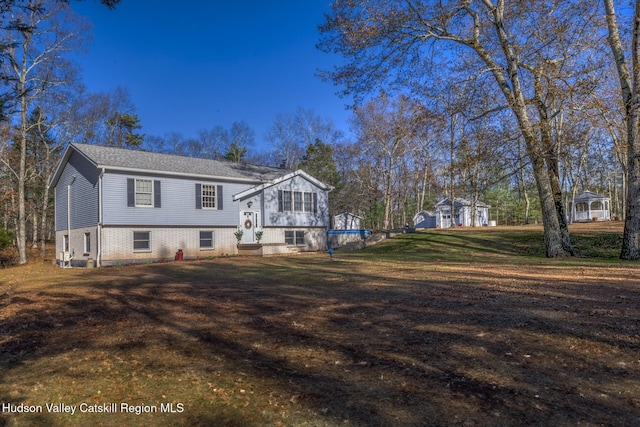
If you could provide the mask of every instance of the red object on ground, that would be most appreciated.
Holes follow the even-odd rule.
[[[183,253],[182,249],[180,249],[176,252],[175,259],[177,261],[183,261]]]

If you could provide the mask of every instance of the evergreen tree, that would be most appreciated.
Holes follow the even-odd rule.
[[[315,142],[306,146],[306,152],[298,167],[321,181],[334,187],[331,197],[329,199],[329,212],[334,214],[343,209],[338,209],[341,207],[342,193],[343,186],[341,184],[340,175],[334,159],[333,152],[331,145],[327,144],[316,138]]]
[[[247,148],[240,145],[234,140],[229,146],[226,151],[224,155],[225,160],[230,161],[234,163],[241,163],[247,152]]]
[[[336,187],[339,185],[340,179],[339,173],[334,160],[332,147],[328,144],[323,143],[320,139],[316,139],[314,143],[307,146],[305,155],[299,165],[299,169],[303,170],[323,182]]]
[[[143,144],[145,134],[136,133],[135,131],[142,128],[139,117],[134,114],[116,112],[106,123],[109,128],[108,140],[106,145],[120,147],[137,147]]]

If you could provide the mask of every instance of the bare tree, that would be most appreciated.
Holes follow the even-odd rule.
[[[10,12],[3,14],[1,19],[3,43],[5,47],[0,53],[2,57],[2,81],[8,88],[14,103],[18,126],[16,141],[19,153],[17,164],[5,164],[16,178],[18,198],[17,242],[19,254],[19,263],[23,264],[27,262],[26,241],[27,216],[25,198],[25,187],[28,176],[27,163],[27,136],[30,130],[29,115],[32,109],[34,101],[48,92],[68,83],[67,66],[64,54],[78,48],[81,34],[86,32],[85,26],[65,3],[53,3],[40,0],[29,0],[11,5]]]
[[[512,2],[485,0],[440,2],[404,0],[400,1],[367,1],[336,2],[321,29],[323,36],[320,47],[328,52],[339,52],[349,61],[327,73],[323,76],[345,86],[345,93],[364,94],[384,83],[404,87],[419,84],[429,77],[424,75],[425,66],[441,59],[448,61],[459,59],[458,52],[430,48],[455,46],[473,54],[463,65],[479,77],[492,76],[494,86],[502,95],[519,126],[533,170],[543,214],[544,234],[547,257],[565,256],[572,253],[557,174],[557,166],[548,126],[556,111],[546,90],[550,82],[557,83],[569,63],[577,65],[594,37],[590,24],[594,18],[595,10],[591,1]],[[573,77],[576,70],[570,69]]]
[[[417,148],[415,141],[424,138],[424,128],[420,123],[424,118],[423,110],[420,105],[410,101],[407,97],[400,97],[396,100],[392,100],[382,92],[378,97],[370,101],[362,107],[356,108],[353,120],[353,125],[360,145],[373,164],[376,173],[380,179],[384,210],[384,229],[393,228],[393,205],[398,201],[396,194],[401,195],[404,191],[400,188],[406,185],[406,181],[401,179],[403,175],[402,171],[406,168],[406,163]]]
[[[276,115],[273,124],[268,130],[266,136],[267,141],[271,143],[279,162],[277,166],[281,166],[287,169],[296,169],[304,154],[307,146],[312,144],[318,139],[331,145],[337,143],[343,135],[335,126],[331,120],[317,115],[312,111],[300,107],[293,113],[283,113]]]
[[[76,99],[73,115],[76,122],[82,126],[83,133],[78,134],[76,141],[90,144],[123,147],[139,147],[143,143],[144,135],[137,132],[142,126],[138,117],[135,113],[135,108],[129,90],[123,87],[117,87],[113,90],[94,93],[81,93]]]
[[[226,142],[224,148],[224,158],[232,162],[237,163],[243,162],[249,148],[255,144],[255,132],[250,128],[246,122],[242,121],[238,122],[234,122],[228,132]]]

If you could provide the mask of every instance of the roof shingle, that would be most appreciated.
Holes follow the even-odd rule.
[[[291,172],[284,169],[198,158],[110,147],[82,144],[72,144],[73,148],[95,163],[97,167],[124,169],[139,171],[161,172],[177,174],[206,176],[267,182]]]

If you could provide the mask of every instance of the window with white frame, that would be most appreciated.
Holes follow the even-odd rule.
[[[304,209],[302,192],[295,192],[293,193],[294,199],[294,209],[292,209],[296,212],[302,212]]]
[[[301,230],[285,230],[285,243],[288,245],[305,246],[305,232]]]
[[[135,206],[152,206],[153,196],[153,181],[145,179],[135,179]]]
[[[213,231],[200,231],[199,234],[199,243],[200,249],[213,249],[214,247],[214,235]]]
[[[313,212],[314,210],[313,197],[313,193],[305,192],[304,195],[304,211],[307,212]]]
[[[202,202],[202,209],[216,209],[216,185],[203,184],[201,189],[202,193],[201,192]]]
[[[89,254],[91,250],[91,234],[89,233],[84,233],[84,254]]]
[[[150,231],[138,231],[133,233],[133,247],[134,251],[150,251]]]
[[[127,207],[150,207],[161,208],[161,180],[141,179],[127,178]]]
[[[308,192],[291,191],[285,190],[280,190],[278,195],[279,199],[279,212],[304,212],[313,213],[317,212],[317,197],[316,193]]]
[[[290,191],[282,191],[282,210],[286,212],[292,210],[292,192]]]

